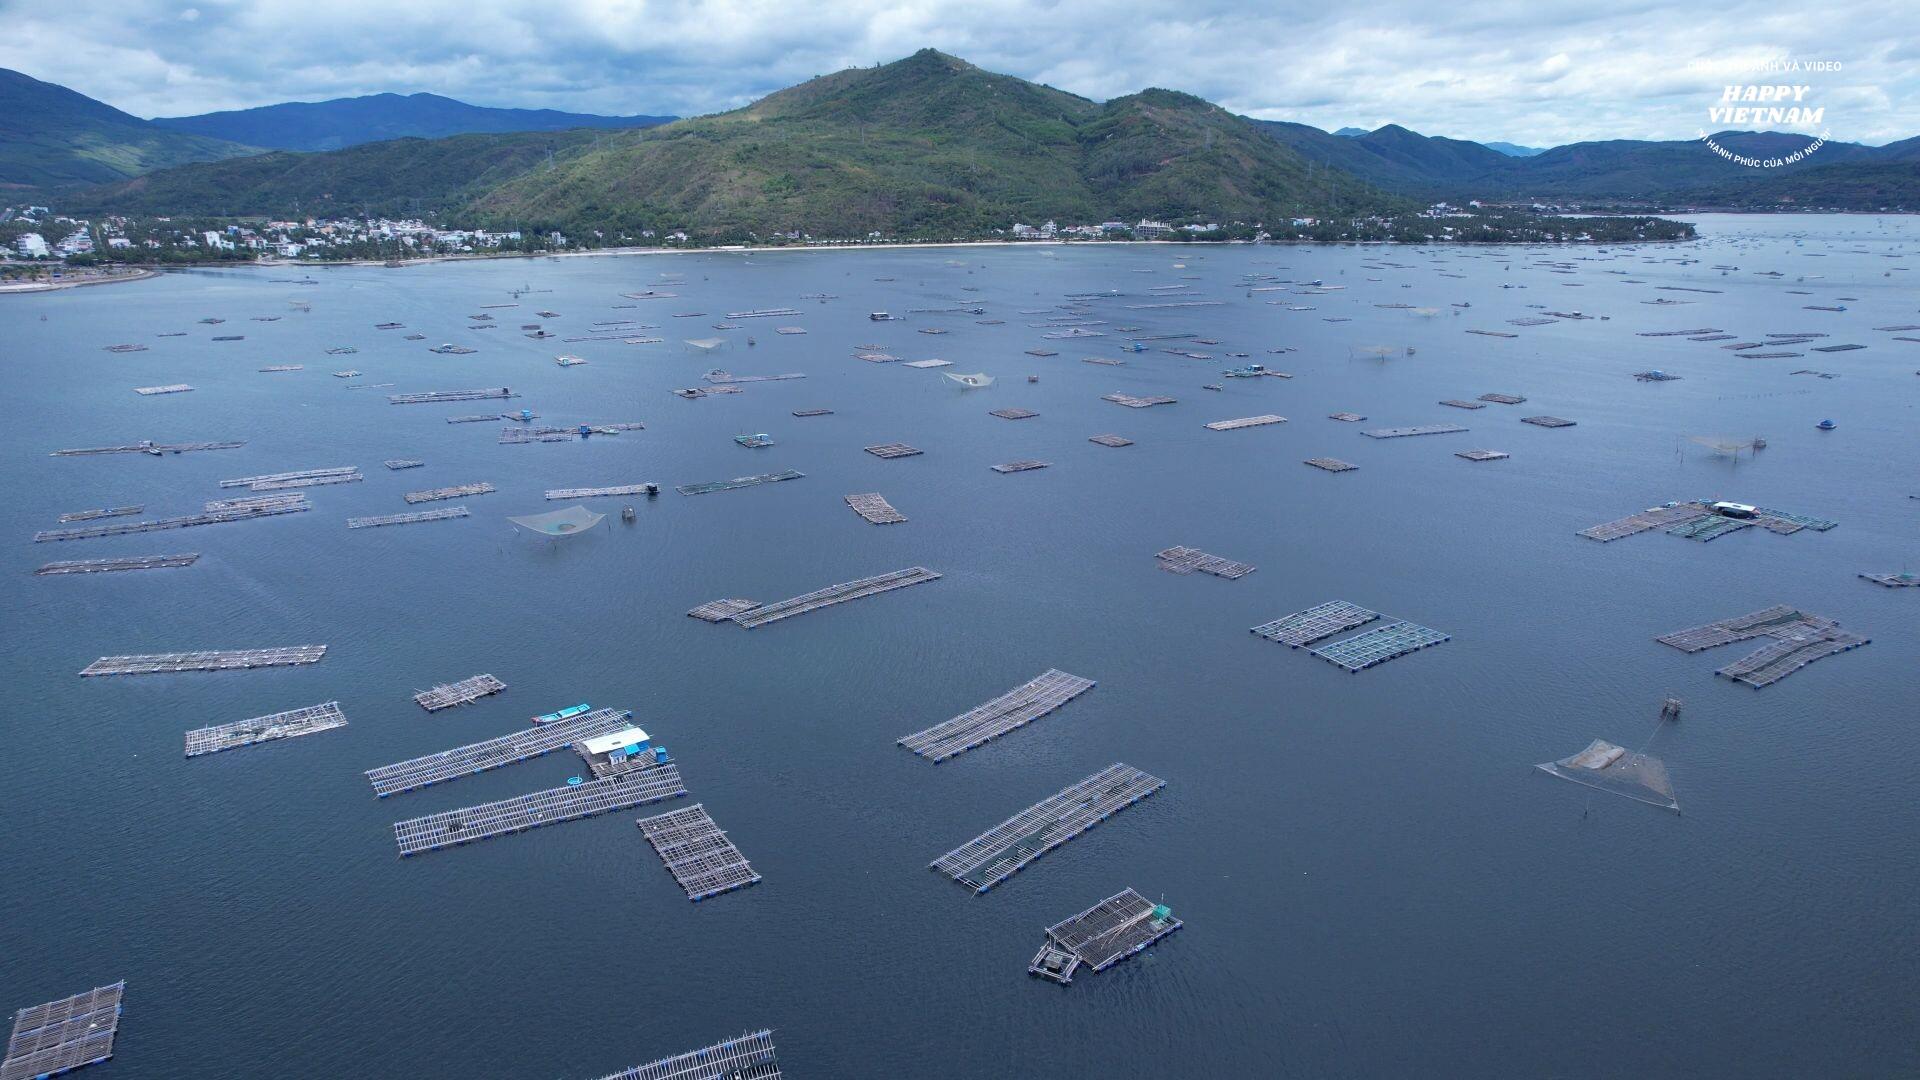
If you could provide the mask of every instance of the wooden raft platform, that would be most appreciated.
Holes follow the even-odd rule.
[[[230,750],[265,742],[308,735],[348,725],[337,701],[267,715],[231,723],[188,731],[185,735],[185,756],[189,758]]]
[[[150,441],[118,446],[68,449],[56,450],[49,456],[88,456],[129,453],[144,453],[156,456],[194,451],[240,448],[246,444],[245,440],[220,441],[168,444],[158,444]]]
[[[1577,535],[1605,543],[1660,527],[1688,523],[1705,517],[1709,514],[1700,503],[1682,503],[1671,507],[1656,507],[1580,530]]]
[[[427,691],[419,692],[414,695],[414,700],[428,712],[432,712],[473,702],[483,697],[504,691],[507,685],[492,674],[482,673],[453,683],[439,685]]]
[[[358,476],[361,470],[356,466],[301,470],[228,479],[219,482],[220,488],[250,488],[258,491],[261,484],[317,478],[343,476]]]
[[[541,827],[686,796],[676,765],[667,764],[648,770],[540,791],[490,803],[398,822],[393,827],[400,856],[405,857]]]
[[[1505,459],[1511,456],[1507,452],[1483,449],[1456,451],[1454,456],[1471,461],[1479,462]]]
[[[1165,786],[1165,781],[1123,763],[1117,763],[1026,809],[934,861],[929,866],[982,895],[1036,859]]]
[[[750,629],[848,601],[934,580],[942,577],[939,573],[917,566],[885,574],[836,585],[786,600],[764,605],[737,613],[729,621]]]
[[[1183,575],[1197,571],[1232,580],[1242,578],[1258,569],[1252,565],[1224,559],[1191,547],[1175,546],[1156,553],[1160,569],[1173,573]]]
[[[1655,640],[1687,653],[1699,652],[1722,645],[1763,636],[1791,636],[1802,635],[1838,626],[1833,620],[1804,612],[1788,605],[1776,605],[1765,609],[1662,635]]]
[[[248,650],[187,652],[163,654],[144,654],[101,657],[79,673],[83,677],[199,671],[243,670],[266,667],[304,665],[319,662],[328,648],[324,645],[303,645],[299,646]]]
[[[1250,629],[1255,635],[1296,648],[1302,648],[1381,618],[1378,613],[1351,603],[1337,600],[1321,604]]]
[[[1346,639],[1308,650],[1314,655],[1354,673],[1450,640],[1450,635],[1430,628],[1404,621],[1394,621]]]
[[[1464,432],[1470,429],[1459,425],[1445,424],[1426,425],[1364,430],[1362,434],[1374,439],[1384,439]]]
[[[692,902],[696,902],[757,883],[762,880],[726,834],[712,819],[700,803],[689,807],[637,820],[638,826]]]
[[[865,493],[845,496],[845,500],[852,509],[870,523],[878,524],[906,523],[908,519],[900,513],[879,493]]]
[[[130,557],[86,560],[58,561],[46,564],[34,571],[37,576],[96,573],[143,569],[190,566],[200,557],[197,553],[184,554]]]
[[[1889,588],[1912,587],[1920,587],[1920,574],[1906,572],[1904,573],[1858,573],[1858,577]]]
[[[1521,422],[1537,426],[1549,428],[1558,428],[1576,426],[1575,421],[1553,416],[1544,415],[1522,418]]]
[[[568,720],[542,724],[491,739],[368,770],[366,775],[380,799],[542,756],[574,742],[612,733],[628,725],[632,714],[622,709],[602,708]]]
[[[897,744],[937,763],[945,761],[1051,713],[1096,685],[1095,681],[1052,668],[1030,681],[943,723],[897,740]]]
[[[136,394],[144,396],[152,396],[194,391],[194,387],[187,384],[169,384],[158,386],[140,387],[133,389]]]
[[[741,489],[804,477],[804,473],[789,469],[780,472],[739,477],[723,481],[677,485],[676,490],[683,495],[693,495]]]
[[[469,517],[469,511],[463,507],[454,507],[390,515],[347,518],[348,529],[357,529]]]
[[[1271,414],[1210,422],[1203,425],[1207,430],[1218,431],[1236,430],[1287,422],[1287,417]]]
[[[1744,683],[1757,689],[1766,687],[1818,660],[1868,644],[1870,639],[1830,626],[1797,633],[1777,635],[1779,639],[1716,671],[1716,675]]]
[[[1165,908],[1151,902],[1130,887],[1046,929],[1047,940],[1028,968],[1030,973],[1067,985],[1082,962],[1097,973],[1143,950],[1184,925]]]
[[[1041,469],[1050,467],[1050,462],[1027,459],[991,466],[992,470],[999,473],[1008,474]]]
[[[1333,473],[1356,470],[1359,466],[1339,459],[1326,457],[1318,457],[1303,460],[1305,464]]]
[[[453,402],[493,399],[506,399],[519,396],[504,387],[451,391],[389,395],[389,402],[396,405],[403,404]]]
[[[16,1011],[5,1058],[0,1060],[0,1080],[38,1080],[110,1059],[121,1013],[125,985],[123,981],[66,998]]]
[[[903,443],[896,442],[864,447],[866,452],[880,458],[889,459],[919,455],[922,451]]]
[[[546,491],[544,497],[548,501],[611,496],[639,495],[648,493],[649,488],[657,489],[657,485],[640,483],[636,484],[596,487],[555,489]]]
[[[58,516],[58,522],[64,524],[89,521],[113,517],[136,516],[144,511],[144,505],[128,506],[96,509],[76,512],[63,513]]]
[[[310,506],[301,495],[278,498],[271,502],[251,502],[206,510],[202,513],[128,522],[118,521],[37,532],[34,537],[35,542],[53,542],[157,531],[244,520],[308,510]]]
[[[439,501],[492,492],[496,490],[492,483],[482,482],[406,493],[403,497],[407,503],[412,504],[434,501]]]
[[[770,1030],[760,1030],[731,1040],[621,1071],[601,1080],[782,1080]]]
[[[1090,437],[1088,441],[1101,445],[1115,448],[1133,445],[1134,441],[1115,434],[1102,434]]]
[[[759,602],[745,599],[722,599],[700,605],[688,612],[689,616],[713,623],[730,621],[733,616],[760,606]]]

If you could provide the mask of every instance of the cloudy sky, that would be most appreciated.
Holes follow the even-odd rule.
[[[1293,0],[1086,0],[838,0],[828,4],[721,0],[0,0],[0,65],[73,88],[140,116],[171,115],[389,91],[432,91],[480,104],[609,113],[698,114],[731,108],[818,73],[893,60],[930,45],[987,67],[1101,99],[1156,85],[1193,92],[1243,114],[1334,128],[1399,123],[1425,133],[1544,146],[1596,138],[1689,138],[1710,124],[1706,113],[1728,82],[1788,82],[1812,86],[1805,104],[1822,106],[1834,139],[1879,143],[1920,134],[1920,43],[1912,0],[1828,0],[1824,3],[1486,0],[1461,5],[1409,0],[1347,4]],[[1841,70],[1746,78],[1738,70],[1772,60],[1839,63]]]

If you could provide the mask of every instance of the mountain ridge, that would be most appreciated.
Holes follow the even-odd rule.
[[[462,134],[552,131],[579,128],[642,128],[672,121],[673,117],[643,115],[609,116],[542,109],[482,107],[432,93],[382,93],[314,102],[286,102],[250,108],[176,117],[157,117],[149,122],[169,130],[227,140],[268,149],[319,151],[408,137],[436,138]]]

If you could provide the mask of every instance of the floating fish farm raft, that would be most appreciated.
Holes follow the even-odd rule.
[[[453,391],[389,395],[389,402],[396,405],[405,404],[454,402],[494,399],[507,399],[520,396],[503,387]]]
[[[37,532],[34,537],[35,542],[52,542],[149,532],[244,520],[304,511],[311,508],[302,495],[276,497],[270,500],[249,500],[228,504],[212,504],[202,513],[136,521],[115,521]]]
[[[167,385],[135,388],[134,393],[144,396],[162,395],[194,391],[194,387],[187,384],[171,384]]]
[[[1345,422],[1362,422],[1366,420],[1366,416],[1349,412],[1336,412],[1329,415],[1329,419]]]
[[[1102,396],[1102,400],[1111,402],[1131,408],[1145,408],[1157,405],[1177,404],[1177,399],[1171,397],[1158,395],[1150,396],[1135,396],[1117,392]]]
[[[1074,972],[1084,963],[1097,973],[1147,948],[1184,925],[1165,906],[1153,904],[1130,887],[1046,929],[1047,940],[1028,967],[1029,973],[1063,984],[1070,983]]]
[[[601,1080],[782,1080],[770,1030],[761,1030],[724,1042],[622,1071]]]
[[[1049,851],[1069,841],[1095,825],[1163,788],[1165,781],[1123,763],[1117,763],[1020,812],[929,865],[981,895]]]
[[[1859,573],[1858,577],[1889,588],[1910,587],[1920,587],[1920,574],[1907,572],[1905,573]]]
[[[432,712],[473,702],[479,699],[506,690],[506,684],[491,674],[478,674],[454,683],[439,685],[427,691],[416,693],[413,699],[428,712]]]
[[[1102,434],[1090,437],[1088,441],[1101,445],[1115,448],[1133,445],[1134,441],[1115,434]]]
[[[834,414],[833,410],[817,408],[792,411],[791,415],[801,418],[814,417]]]
[[[738,612],[729,617],[729,621],[750,629],[852,600],[938,579],[941,575],[925,568],[916,566],[872,577],[835,585],[790,599],[763,605]]]
[[[1486,407],[1486,403],[1475,401],[1469,401],[1457,399],[1440,400],[1439,404],[1452,407],[1470,410],[1482,409]]]
[[[1317,457],[1315,458],[1305,459],[1304,463],[1323,470],[1335,473],[1356,470],[1358,466],[1338,459],[1326,457]]]
[[[989,411],[989,415],[1011,420],[1030,418],[1040,415],[1037,412],[1023,408],[1009,407]]]
[[[463,507],[454,507],[381,516],[357,517],[347,519],[348,529],[357,529],[469,517],[469,511]]]
[[[1762,637],[1775,639],[1746,656],[1716,671],[1716,674],[1758,688],[1766,687],[1818,660],[1868,644],[1868,638],[1840,630],[1837,621],[1783,605],[1777,606],[1664,635],[1655,640],[1690,654],[1726,644]]]
[[[98,509],[60,514],[57,520],[62,524],[95,520],[112,517],[135,516],[144,511],[143,505]]]
[[[1361,433],[1374,439],[1386,439],[1461,432],[1470,430],[1463,426],[1448,424],[1427,425],[1366,430]]]
[[[690,900],[696,902],[757,883],[762,880],[726,834],[712,819],[700,803],[683,809],[639,819],[637,824]]]
[[[546,491],[544,498],[549,501],[611,496],[640,495],[658,491],[657,485],[645,483],[599,487],[555,489]]]
[[[1092,680],[1051,669],[1023,685],[938,725],[897,740],[897,744],[937,763],[942,762],[1010,732],[1054,711],[1097,684]]]
[[[435,501],[440,501],[493,492],[496,488],[490,483],[482,482],[406,493],[403,497],[407,503],[412,504]]]
[[[1203,425],[1206,429],[1214,431],[1228,431],[1288,422],[1286,417],[1272,414],[1210,422]]]
[[[1553,416],[1543,416],[1524,417],[1521,422],[1547,428],[1558,428],[1576,426],[1575,421]]]
[[[426,463],[422,460],[410,459],[389,459],[382,463],[390,470],[398,470],[421,467]]]
[[[366,774],[377,795],[382,798],[476,774],[542,756],[574,742],[612,733],[628,726],[632,714],[627,710],[604,708],[566,720],[536,726],[491,739],[369,770]]]
[[[1455,452],[1455,456],[1468,460],[1477,462],[1499,460],[1510,457],[1510,453],[1499,451],[1481,449],[1479,450],[1468,450]]]
[[[1353,637],[1311,649],[1311,653],[1350,672],[1355,673],[1388,661],[1450,640],[1450,635],[1406,621],[1395,621],[1365,631]]]
[[[194,451],[228,449],[235,449],[246,445],[245,440],[220,441],[166,444],[157,444],[150,441],[119,446],[55,450],[50,456],[88,456],[129,453],[144,453],[156,456]]]
[[[50,562],[35,570],[36,575],[43,576],[67,574],[82,574],[168,567],[180,567],[192,565],[200,557],[196,552],[187,554],[148,556]]]
[[[293,738],[346,726],[347,720],[336,701],[190,731],[185,734],[185,756],[190,758],[281,739]]]
[[[732,620],[733,616],[760,606],[757,601],[742,599],[722,599],[697,606],[688,612],[689,616],[714,623]]]
[[[261,491],[260,485],[280,482],[332,477],[359,477],[360,470],[355,466],[292,471],[223,480],[218,485],[223,489],[243,487]]]
[[[902,443],[888,443],[865,447],[865,451],[877,457],[889,459],[920,455],[923,451]]]
[[[1304,647],[1359,627],[1380,618],[1378,613],[1344,601],[1331,601],[1252,628],[1251,632],[1264,638],[1296,648]]]
[[[393,827],[400,855],[404,857],[681,797],[687,794],[675,765],[668,764],[652,769],[527,794],[459,810],[449,811],[396,823]]]
[[[1527,400],[1524,396],[1500,393],[1487,393],[1479,396],[1480,401],[1511,405],[1523,403]]]
[[[739,477],[723,481],[678,485],[675,490],[684,495],[694,495],[747,488],[763,484],[802,478],[805,474],[795,470],[787,470],[780,472]]]
[[[1047,468],[1051,464],[1047,462],[1028,459],[990,466],[993,471],[1004,474],[1008,474]]]
[[[1787,535],[1806,529],[1824,532],[1837,527],[1838,522],[1762,507],[1754,507],[1752,517],[1727,517],[1713,511],[1707,500],[1696,500],[1651,508],[1579,531],[1578,535],[1603,542],[1608,542],[1657,528],[1664,528],[1669,534],[1705,542],[1756,525],[1778,534]]]
[[[877,524],[905,523],[908,519],[897,511],[883,496],[877,493],[865,493],[845,496],[845,501],[853,510],[870,523]]]
[[[1258,569],[1253,565],[1224,559],[1194,548],[1177,546],[1155,553],[1160,569],[1173,573],[1183,575],[1197,571],[1232,580],[1242,578]]]
[[[244,670],[267,667],[303,665],[319,662],[328,648],[324,644],[250,650],[186,652],[182,653],[129,655],[101,657],[78,674],[87,677],[118,675],[210,671]]]
[[[17,1010],[5,1057],[0,1060],[0,1080],[40,1080],[88,1065],[104,1062],[112,1056],[125,986],[123,981],[64,999]]]

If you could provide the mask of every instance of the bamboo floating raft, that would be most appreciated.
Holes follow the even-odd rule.
[[[833,410],[818,408],[813,409],[808,409],[791,411],[793,416],[802,418],[829,415],[833,415]]]
[[[1046,941],[1027,969],[1031,973],[1065,985],[1070,983],[1073,974],[1083,962],[1096,973],[1142,951],[1183,926],[1165,906],[1153,904],[1130,887],[1046,929]]]
[[[454,507],[379,516],[355,517],[347,519],[347,528],[354,529],[388,526],[469,517],[469,511],[463,507]]]
[[[230,750],[265,742],[298,737],[346,726],[347,720],[336,701],[190,731],[185,734],[185,756],[189,758]]]
[[[876,576],[839,584],[786,600],[763,605],[735,613],[728,620],[748,629],[753,629],[781,620],[845,602],[938,579],[941,575],[925,568],[916,566]]]
[[[1469,410],[1485,409],[1486,404],[1482,402],[1455,399],[1440,400],[1439,404],[1452,407]]]
[[[903,443],[895,442],[864,447],[866,452],[882,459],[890,459],[920,455],[923,451]]]
[[[302,665],[316,663],[323,657],[327,649],[326,645],[305,645],[301,646],[245,650],[126,655],[101,657],[79,673],[82,677],[203,671],[246,670],[265,667]]]
[[[1326,457],[1317,457],[1315,458],[1305,459],[1304,463],[1323,470],[1335,473],[1356,470],[1358,466],[1338,459]]]
[[[1456,451],[1454,456],[1477,462],[1506,459],[1511,455],[1506,452],[1483,449]]]
[[[58,516],[58,521],[63,524],[95,520],[112,517],[134,516],[144,511],[144,506],[140,505],[129,506],[64,513]]]
[[[1370,438],[1386,439],[1463,432],[1470,429],[1459,425],[1449,424],[1425,425],[1364,430],[1362,434]]]
[[[730,621],[734,615],[759,607],[759,602],[745,599],[722,599],[697,606],[688,612],[689,616],[713,623]]]
[[[1292,648],[1302,648],[1377,620],[1380,614],[1345,601],[1330,601],[1252,628],[1251,632],[1268,640],[1288,645]]]
[[[394,823],[393,829],[400,856],[405,857],[541,827],[686,796],[676,765],[668,764],[641,772],[627,773]]]
[[[297,494],[265,494],[244,496],[227,499],[209,501],[203,504],[203,511],[210,513],[229,511],[254,511],[304,503],[305,495]]]
[[[250,504],[212,509],[202,513],[164,518],[90,525],[67,529],[42,531],[35,534],[35,542],[61,541],[156,531],[243,520],[309,510],[310,506],[301,495],[281,497],[270,504]]]
[[[724,831],[714,822],[700,803],[692,806],[637,820],[638,826],[690,900],[696,902],[757,883],[762,880]]]
[[[982,895],[1044,854],[1163,788],[1165,781],[1123,763],[1117,763],[1024,810],[931,863],[930,867]]]
[[[603,708],[563,721],[538,725],[499,737],[368,770],[366,775],[380,799],[529,760],[581,740],[614,733],[629,725],[631,711]]]
[[[1671,506],[1655,507],[1611,521],[1602,523],[1579,531],[1577,535],[1605,543],[1653,529],[1696,521],[1709,515],[1703,504],[1688,502]]]
[[[654,494],[658,491],[658,484],[640,483],[636,484],[596,487],[555,489],[546,491],[544,497],[547,501],[612,496]]]
[[[1256,570],[1253,565],[1224,559],[1191,547],[1175,546],[1156,553],[1160,568],[1169,572],[1182,575],[1190,574],[1196,570],[1231,580],[1242,578]]]
[[[16,1011],[4,1059],[0,1059],[0,1080],[39,1080],[111,1059],[126,984],[122,981],[70,997]]]
[[[347,467],[333,467],[268,474],[219,481],[219,487],[224,489],[245,487],[260,490],[257,485],[309,479],[354,476],[358,476],[360,470],[356,465]]]
[[[870,523],[877,524],[905,523],[908,519],[897,511],[883,496],[877,493],[865,493],[845,496],[845,501],[854,511]]]
[[[1103,434],[1090,437],[1088,441],[1101,445],[1115,448],[1133,445],[1133,440],[1127,439],[1116,434]]]
[[[702,376],[705,381],[713,384],[724,385],[776,381],[787,381],[807,378],[804,373],[789,373],[783,374],[738,376],[721,369],[715,369]]]
[[[356,469],[349,473],[340,475],[315,476],[259,482],[251,486],[250,491],[269,491],[295,489],[362,481],[365,477]]]
[[[135,393],[144,396],[152,396],[194,391],[194,387],[187,384],[170,384],[159,386],[139,387],[134,389]]]
[[[389,469],[395,471],[423,466],[425,462],[421,460],[411,459],[388,459],[382,463]]]
[[[992,470],[999,473],[1006,474],[1035,470],[1049,467],[1050,463],[1042,461],[1028,459],[990,466]]]
[[[1095,681],[1050,668],[1030,681],[943,723],[897,740],[897,744],[938,764],[1019,728],[1056,710],[1096,685]]]
[[[1135,396],[1117,392],[1101,396],[1103,400],[1131,408],[1145,408],[1157,405],[1173,404],[1177,403],[1177,399],[1170,397],[1158,395],[1148,396]]]
[[[1450,640],[1450,635],[1406,621],[1395,621],[1365,631],[1353,637],[1310,649],[1311,653],[1350,672],[1355,673],[1388,661]]]
[[[1037,416],[1037,412],[1023,408],[1013,407],[989,410],[989,415],[1011,420],[1030,418]]]
[[[1521,422],[1547,428],[1558,428],[1575,426],[1577,422],[1558,417],[1544,416],[1524,417]]]
[[[621,1071],[601,1080],[782,1080],[770,1030],[761,1030],[724,1042]]]
[[[800,478],[806,475],[796,470],[785,470],[781,472],[738,477],[723,481],[678,485],[675,490],[684,495],[694,495],[742,489],[760,485]]]
[[[1349,412],[1337,412],[1329,415],[1330,419],[1346,422],[1361,422],[1367,419],[1366,416]]]
[[[149,440],[130,445],[56,450],[49,456],[90,456],[129,453],[144,453],[156,456],[206,450],[233,449],[246,445],[245,440],[237,440],[165,444],[158,444]]]
[[[490,493],[496,490],[492,483],[482,482],[457,486],[406,493],[403,497],[407,503],[411,504],[452,499],[472,495]]]
[[[191,566],[200,556],[196,553],[186,554],[131,557],[49,562],[35,571],[36,576],[91,573],[158,568]]]
[[[505,690],[508,685],[491,674],[480,674],[449,684],[438,685],[427,691],[419,692],[414,695],[414,700],[430,713],[447,708],[463,705]]]
[[[1527,400],[1524,396],[1501,393],[1487,393],[1479,396],[1480,401],[1511,405],[1523,403]]]
[[[520,396],[505,387],[452,391],[389,395],[389,402],[396,405],[405,404],[454,402],[491,399],[506,399]]]

